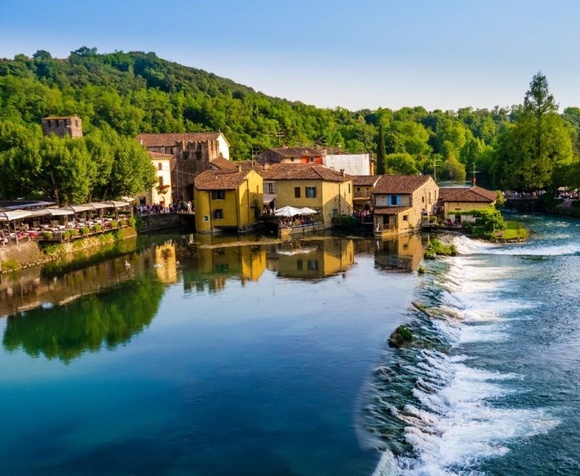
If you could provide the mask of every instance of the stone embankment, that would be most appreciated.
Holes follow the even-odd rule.
[[[104,234],[77,239],[73,241],[41,246],[37,241],[28,241],[2,246],[0,246],[0,273],[4,273],[17,270],[41,265],[83,252],[99,251],[105,245],[136,236],[136,232],[135,228],[131,227]]]

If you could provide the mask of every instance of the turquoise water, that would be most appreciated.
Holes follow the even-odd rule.
[[[133,253],[107,259],[87,267],[69,266],[2,284],[3,308],[10,309],[0,321],[2,344],[0,352],[0,474],[84,474],[309,475],[372,474],[381,455],[361,419],[365,390],[382,355],[391,352],[384,344],[389,333],[407,318],[407,309],[419,280],[414,270],[420,256],[416,244],[328,238],[291,245],[192,248],[193,238],[176,236],[163,238]],[[392,251],[402,245],[400,256]]]
[[[231,248],[219,239],[199,244],[194,237],[169,236],[154,238],[139,249],[80,267],[78,263],[0,281],[0,367],[0,474],[226,475],[408,475],[415,476],[466,475],[580,475],[580,221],[536,216],[521,216],[534,233],[528,243],[491,246],[456,234],[442,237],[458,246],[460,256],[427,262],[425,275],[415,273],[421,259],[421,241],[406,239],[383,241],[322,237],[288,245],[251,245]],[[402,322],[412,329],[417,340],[411,347],[389,350],[386,338]],[[427,314],[410,305],[423,305]]]
[[[534,232],[528,243],[494,246],[459,236],[446,237],[458,246],[460,256],[430,263],[414,298],[426,307],[431,317],[417,311],[410,313],[410,324],[419,338],[417,345],[399,352],[384,353],[365,394],[365,423],[384,452],[374,474],[431,475],[579,475],[580,469],[580,221],[534,216],[521,217]]]

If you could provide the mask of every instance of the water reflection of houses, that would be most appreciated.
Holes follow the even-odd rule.
[[[52,264],[46,267],[23,270],[16,274],[0,275],[0,317],[19,313],[40,307],[48,307],[64,305],[86,295],[96,294],[155,271],[158,281],[166,285],[177,282],[177,268],[175,244],[171,242],[153,246],[143,250],[139,253],[135,253],[135,243],[125,240],[122,244],[131,244],[130,248],[122,248],[115,257],[96,257],[92,264],[87,264],[87,258],[58,265]]]
[[[386,269],[391,271],[410,272],[417,270],[423,258],[424,247],[422,241],[422,236],[415,234],[411,235],[403,235],[388,239],[376,240],[375,265],[378,268]]]
[[[354,241],[337,238],[323,238],[325,239],[295,242],[277,247],[268,256],[268,269],[276,272],[279,277],[306,279],[318,279],[334,275],[345,271],[354,264]]]
[[[229,246],[225,242],[224,245],[203,245],[198,248],[196,258],[197,262],[195,267],[189,268],[184,273],[183,279],[185,291],[190,291],[195,288],[196,292],[203,292],[207,288],[211,292],[221,291],[225,286],[227,279],[240,279],[243,285],[247,281],[258,281],[266,268],[266,252],[261,246]]]

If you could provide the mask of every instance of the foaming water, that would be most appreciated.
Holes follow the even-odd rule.
[[[550,391],[540,384],[535,359],[527,348],[537,340],[544,343],[547,338],[530,330],[532,326],[546,326],[538,316],[557,316],[558,312],[546,306],[543,289],[535,287],[546,267],[542,260],[520,260],[526,256],[575,258],[580,251],[578,232],[570,233],[559,228],[559,232],[523,245],[492,245],[460,236],[453,239],[460,255],[437,262],[428,271],[417,297],[428,313],[412,310],[408,324],[421,344],[386,355],[386,365],[394,370],[373,381],[371,391],[381,396],[368,409],[370,428],[378,434],[390,434],[391,441],[382,440],[383,453],[373,476],[397,474],[413,476],[509,474],[546,474],[536,454],[529,455],[523,442],[546,445],[553,437],[548,436],[565,424],[561,414],[567,406],[557,407],[552,403],[557,397],[545,397]],[[555,374],[549,367],[548,378]],[[550,464],[550,471],[558,465]]]

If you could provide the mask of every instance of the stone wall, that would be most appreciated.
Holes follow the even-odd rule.
[[[71,258],[75,253],[83,251],[92,250],[99,251],[105,244],[137,236],[135,228],[131,227],[118,230],[115,234],[109,233],[79,239],[69,242],[48,245],[46,249],[43,249],[38,242],[32,241],[20,242],[18,245],[14,244],[4,246],[0,246],[0,274],[18,269],[28,268],[48,263],[57,260],[61,260],[66,257]]]
[[[38,265],[53,260],[45,254],[36,242],[22,242],[17,245],[8,245],[0,247],[0,271],[8,271],[17,268],[23,268]]]
[[[139,233],[145,233],[154,231],[180,228],[181,226],[180,214],[176,213],[163,213],[159,214],[144,215],[140,217],[141,221],[139,228]]]

